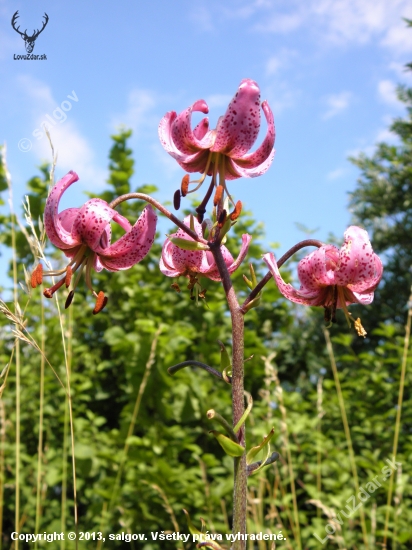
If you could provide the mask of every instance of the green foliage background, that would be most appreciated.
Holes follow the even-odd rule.
[[[193,548],[194,544],[151,542],[150,531],[189,532],[182,509],[187,509],[197,526],[203,516],[210,532],[230,533],[232,462],[208,433],[213,427],[205,414],[211,407],[230,418],[230,387],[202,371],[186,369],[170,377],[167,367],[191,358],[220,367],[219,339],[230,349],[230,322],[221,285],[205,280],[208,301],[197,306],[180,279],[181,293],[176,293],[157,267],[162,245],[159,238],[146,259],[129,271],[97,274],[93,284],[110,296],[104,312],[94,317],[92,300],[80,283],[72,306],[62,314],[62,328],[55,301],[43,299],[40,289],[18,295],[28,334],[40,344],[44,333],[46,357],[66,386],[67,382],[61,327],[67,348],[74,419],[75,451],[80,531],[147,533],[148,543],[81,543],[80,548],[141,548],[145,550]],[[265,288],[261,306],[247,313],[245,342],[246,358],[246,387],[256,402],[246,428],[249,448],[275,427],[274,447],[281,455],[278,462],[249,478],[249,532],[282,532],[288,539],[277,547],[298,548],[298,532],[293,513],[293,494],[297,500],[302,548],[365,548],[358,512],[345,519],[323,546],[313,533],[324,539],[329,518],[341,511],[356,492],[336,389],[325,344],[322,312],[287,303],[271,281]],[[363,174],[350,202],[357,222],[369,230],[375,250],[385,255],[385,281],[370,308],[353,308],[355,316],[359,313],[369,333],[365,340],[358,339],[348,328],[342,316],[330,331],[355,453],[360,486],[366,487],[391,457],[411,279],[412,145],[412,90],[400,88],[400,96],[408,108],[407,118],[395,121],[391,129],[400,137],[400,146],[379,145],[373,158],[362,156],[354,160]],[[44,402],[41,406],[41,353],[21,340],[21,399],[20,532],[35,532],[38,464],[39,413],[44,411],[38,532],[74,530],[73,483],[67,395],[47,363],[44,378]],[[0,355],[3,387],[0,403],[0,451],[2,548],[11,548],[10,532],[15,531],[15,494],[16,384],[14,324],[4,314],[0,319]],[[411,455],[412,396],[405,391],[397,462],[403,463],[394,474],[395,492],[390,514],[388,548],[412,548]],[[132,190],[134,159],[127,142],[131,131],[122,130],[113,137],[106,191],[99,196],[107,201]],[[242,232],[252,233],[253,238],[248,257],[261,277],[265,273],[260,258],[265,251],[263,225],[246,212],[234,228],[226,246],[236,255]],[[364,504],[369,548],[381,547],[389,479]],[[44,166],[27,184],[32,216],[37,231],[49,188],[49,167]],[[19,281],[24,281],[23,266],[30,272],[35,261],[24,234],[14,223]],[[0,247],[11,248],[13,219],[4,208],[0,217]],[[137,201],[124,203],[117,209],[133,222],[144,206]],[[246,263],[232,276],[239,295],[247,296],[242,274],[249,274]],[[4,206],[7,192],[5,173],[0,172],[0,191]],[[50,247],[53,266],[65,264],[65,258]],[[3,301],[14,312],[9,292],[4,289]],[[134,190],[155,194],[157,189],[147,186]],[[405,388],[410,389],[410,353]],[[73,548],[72,543],[62,542],[55,548]],[[270,549],[264,542],[248,548]],[[64,291],[57,298],[64,309]]]

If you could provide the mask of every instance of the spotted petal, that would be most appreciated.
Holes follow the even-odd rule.
[[[72,230],[72,234],[75,239],[85,244],[95,252],[100,245],[100,241],[105,231],[106,227],[117,213],[114,209],[110,208],[108,204],[101,199],[95,198],[87,201],[81,208],[73,224]]]
[[[305,289],[297,290],[291,285],[286,283],[281,276],[279,271],[275,257],[272,253],[268,253],[263,256],[263,259],[271,272],[281,293],[292,302],[304,305],[321,305],[318,303],[321,296],[318,288],[316,289]]]
[[[234,157],[233,152],[230,156],[239,167],[246,169],[253,169],[261,166],[272,154],[274,155],[273,147],[275,142],[275,129],[273,113],[266,100],[262,104],[262,108],[264,112],[267,123],[267,133],[261,145],[254,152],[246,154],[241,157]],[[269,164],[270,165],[273,159],[273,155]]]
[[[256,82],[250,79],[243,79],[224,116],[219,119],[216,131],[216,139],[211,151],[218,152],[228,155],[233,158],[239,158],[249,151],[255,142],[259,132],[260,124],[260,91]]]
[[[61,249],[66,250],[74,247],[82,243],[77,238],[72,235],[68,228],[69,223],[73,220],[72,212],[65,214],[62,213],[62,218],[58,214],[58,208],[61,197],[68,187],[78,180],[78,175],[73,171],[71,171],[55,184],[51,190],[46,202],[44,214],[44,224],[46,233],[52,244]]]
[[[139,262],[147,255],[153,243],[155,237],[157,217],[150,205],[147,205],[137,221],[130,231],[124,235],[117,241],[107,248],[102,249],[98,247],[95,250],[99,256],[100,261],[103,266],[110,271],[115,271],[127,269]]]
[[[383,267],[379,258],[373,251],[367,232],[363,229],[356,226],[350,226],[346,231],[344,235],[345,241],[340,251],[340,260],[339,265],[335,273],[336,284],[343,286],[349,286],[351,290],[357,293],[373,292],[381,279],[383,271]]]
[[[224,246],[221,247],[222,254],[229,272],[230,274],[237,270],[244,260],[247,254],[251,239],[252,239],[251,235],[247,234],[242,234],[242,244],[240,252],[236,260],[234,261],[232,256],[227,248]],[[206,275],[209,279],[216,281],[220,281],[221,280],[219,272],[213,258],[214,269],[208,272]],[[207,254],[211,254],[209,251]]]
[[[182,153],[190,155],[200,150],[208,149],[213,145],[214,137],[214,133],[205,131],[208,127],[208,119],[204,118],[198,126],[192,132],[191,123],[191,118],[192,112],[201,112],[207,114],[209,110],[207,104],[204,100],[199,100],[175,117],[170,128],[170,136],[177,149]]]

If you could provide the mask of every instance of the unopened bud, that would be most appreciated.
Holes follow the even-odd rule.
[[[189,186],[189,179],[190,179],[188,174],[187,174],[182,178],[181,187],[181,193],[182,197],[185,197],[187,195]]]
[[[54,292],[53,292],[51,288],[47,289],[45,289],[43,293],[43,295],[47,298],[52,298]]]
[[[216,206],[220,203],[224,190],[223,186],[222,185],[218,185],[220,186],[217,186],[213,201],[214,206]]]

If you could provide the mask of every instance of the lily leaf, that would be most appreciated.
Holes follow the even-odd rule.
[[[208,433],[212,433],[222,447],[226,454],[233,457],[239,457],[243,455],[245,451],[244,447],[233,441],[229,438],[223,434],[214,430],[213,430]]]
[[[242,416],[235,426],[233,432],[237,433],[246,420],[253,406],[253,399],[251,395],[247,392],[245,392],[248,398],[248,405]]]
[[[184,514],[186,515],[186,519],[189,530],[192,535],[202,535],[203,533],[196,528],[193,524],[190,517],[189,512],[188,514],[187,510],[183,509]]]
[[[220,344],[221,354],[221,364],[220,362],[221,371],[223,371],[228,367],[231,365],[231,360],[229,354],[226,349],[223,343],[219,340],[218,339],[219,346]]]
[[[197,242],[192,240],[189,240],[178,237],[174,237],[168,236],[169,240],[174,244],[180,248],[184,250],[195,251],[206,251],[210,250],[208,246],[202,243]]]
[[[250,449],[247,454],[247,464],[250,464],[253,460],[256,455],[269,444],[270,441],[274,434],[274,428],[272,428],[272,429],[259,445]],[[265,462],[268,459],[266,458]]]

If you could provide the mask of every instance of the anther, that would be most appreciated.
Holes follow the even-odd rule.
[[[66,300],[65,305],[65,309],[67,309],[71,304],[73,300],[74,296],[74,290],[70,291]]]
[[[220,228],[223,227],[223,226],[225,222],[227,217],[227,213],[226,210],[222,210],[222,211],[219,216],[218,221],[218,225]]]
[[[47,298],[52,298],[53,294],[64,284],[65,280],[65,278],[62,278],[61,280],[56,283],[56,284],[49,288],[44,290],[43,295]]]
[[[66,270],[65,285],[67,289],[70,285],[70,284],[72,277],[73,271],[71,266],[68,266]]]
[[[38,264],[36,268],[33,271],[31,277],[31,286],[33,289],[40,285],[42,283],[43,277],[43,271],[42,264]]]
[[[220,203],[224,190],[223,186],[222,185],[218,185],[216,189],[216,190],[213,201],[214,206],[216,206]]]
[[[238,200],[233,211],[229,216],[232,221],[236,220],[239,216],[242,210],[242,202]]]
[[[187,195],[189,186],[189,179],[190,179],[188,174],[187,174],[182,178],[181,187],[181,193],[182,197],[185,197]]]
[[[362,325],[361,320],[360,318],[356,318],[358,319],[354,320],[354,327],[358,335],[359,336],[366,337],[367,333]]]
[[[180,209],[181,199],[181,193],[179,189],[174,193],[174,195],[173,202],[175,210],[179,210]]]
[[[97,296],[96,303],[95,307],[93,311],[93,315],[95,315],[102,311],[106,305],[109,298],[105,296],[103,291],[100,291]]]

